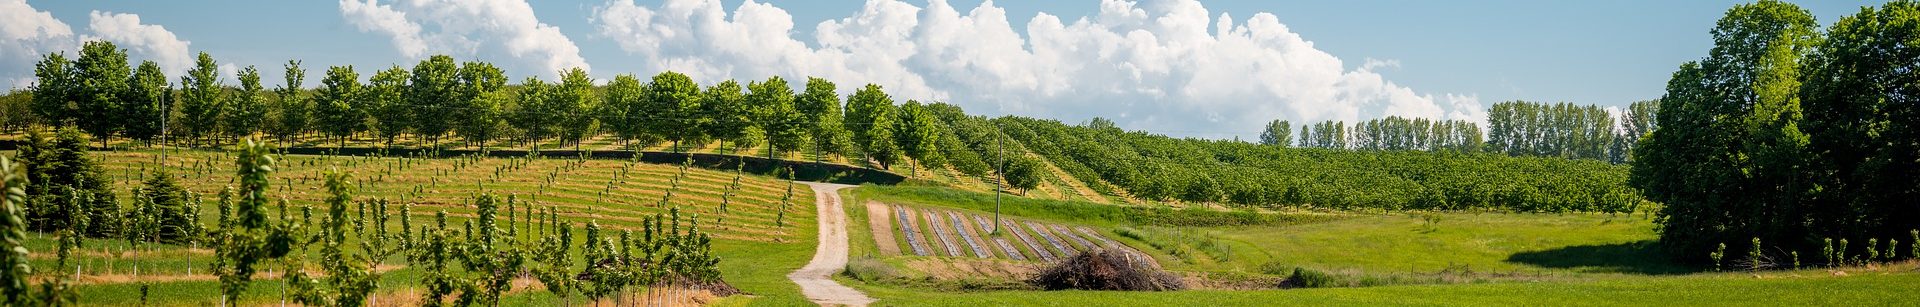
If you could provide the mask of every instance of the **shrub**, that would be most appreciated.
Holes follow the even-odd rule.
[[[870,256],[866,257],[858,257],[850,260],[846,266],[845,273],[850,277],[865,282],[873,282],[884,281],[894,279],[899,277],[898,272],[890,265],[873,257]]]
[[[1911,250],[1909,256],[1909,257],[1914,258],[1920,258],[1920,230],[1910,230],[1911,239],[1912,239],[1910,246]]]
[[[1756,237],[1751,239],[1751,247],[1748,252],[1747,264],[1750,271],[1756,271],[1766,266],[1762,262],[1762,249],[1761,240]]]
[[[1292,274],[1282,282],[1282,288],[1321,288],[1335,286],[1337,285],[1337,280],[1333,275],[1316,270],[1295,267]]]
[[[1847,253],[1848,240],[1845,238],[1841,238],[1839,241],[1839,245],[1837,246],[1835,255],[1839,264],[1844,264],[1848,262]]]

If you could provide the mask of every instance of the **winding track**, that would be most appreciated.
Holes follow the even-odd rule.
[[[814,190],[819,223],[818,245],[814,256],[810,262],[802,268],[787,276],[800,286],[803,294],[816,304],[826,305],[865,306],[875,300],[858,291],[835,282],[831,277],[845,268],[849,257],[848,253],[847,216],[841,206],[842,202],[837,195],[837,191],[852,186],[826,183],[804,182]]]

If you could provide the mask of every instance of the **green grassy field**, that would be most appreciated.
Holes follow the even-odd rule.
[[[982,306],[1015,305],[1062,306],[1274,305],[1279,304],[1346,305],[1908,305],[1920,303],[1920,297],[1897,295],[1920,290],[1920,272],[1913,261],[1870,268],[1843,268],[1850,276],[1836,276],[1828,270],[1769,271],[1756,274],[1699,272],[1698,268],[1675,264],[1657,248],[1655,226],[1646,216],[1593,214],[1281,212],[1259,213],[1197,209],[1167,210],[1005,196],[1001,212],[1021,218],[1100,226],[1113,238],[1148,253],[1169,270],[1208,282],[1209,289],[1168,292],[981,290],[955,286],[951,283],[893,282],[868,283],[851,278],[841,278],[889,306]],[[871,186],[846,192],[849,197],[991,213],[992,195],[925,187]],[[1271,287],[1295,267],[1325,271],[1341,277],[1347,287],[1279,290]],[[862,211],[850,211],[854,255],[875,250]],[[1251,282],[1268,290],[1223,290],[1222,284],[1243,288]],[[898,267],[903,259],[885,261]]]

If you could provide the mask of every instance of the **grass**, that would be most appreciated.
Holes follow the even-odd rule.
[[[1741,274],[1710,274],[1678,277],[1646,276],[1592,281],[1572,282],[1386,286],[1379,287],[1241,291],[1201,290],[1165,292],[1033,291],[933,292],[901,287],[862,285],[857,287],[880,300],[876,305],[893,306],[1171,306],[1200,304],[1221,306],[1290,305],[1390,305],[1545,306],[1630,305],[1641,306],[1709,306],[1742,305],[1792,306],[1813,305],[1882,306],[1914,305],[1920,298],[1911,295],[1920,281],[1920,273],[1874,273],[1843,277],[1831,277],[1819,271],[1795,271],[1757,278]]]
[[[1431,226],[1419,216],[1397,215],[1379,215],[1292,226],[1216,227],[1197,230],[1220,238],[1234,253],[1235,259],[1210,265],[1187,266],[1182,269],[1217,271],[1252,271],[1260,265],[1274,263],[1334,270],[1357,270],[1369,273],[1424,272],[1467,269],[1482,272],[1526,272],[1556,274],[1676,274],[1694,272],[1692,268],[1672,263],[1657,247],[1653,223],[1643,218],[1587,214],[1441,213],[1442,221]]]

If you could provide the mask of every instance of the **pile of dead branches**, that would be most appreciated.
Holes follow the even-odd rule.
[[[1070,289],[1085,290],[1154,291],[1167,291],[1184,289],[1185,285],[1179,278],[1152,265],[1150,261],[1139,255],[1120,250],[1102,249],[1093,249],[1060,261],[1030,279],[1029,283],[1047,290],[1066,290]]]

